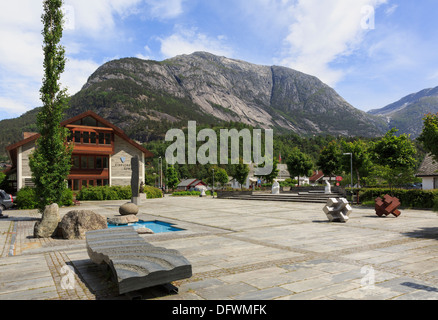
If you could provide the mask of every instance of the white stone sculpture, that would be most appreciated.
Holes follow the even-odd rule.
[[[328,181],[324,181],[326,182],[325,193],[326,194],[331,194],[331,186],[329,182]]]
[[[344,198],[329,198],[326,205],[323,209],[324,212],[327,216],[331,223],[332,222],[339,222],[346,223],[349,219],[349,215],[350,215],[352,211],[352,207],[349,205],[348,201]]]
[[[274,180],[274,182],[272,186],[272,194],[276,195],[280,194],[280,185],[277,180]]]

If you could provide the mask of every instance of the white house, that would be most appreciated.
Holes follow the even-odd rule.
[[[422,178],[422,186],[423,190],[429,190],[438,189],[438,162],[434,161],[431,154],[428,154],[423,161],[416,175],[418,177]]]

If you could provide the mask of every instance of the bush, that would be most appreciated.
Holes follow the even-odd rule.
[[[132,192],[130,186],[101,186],[97,187],[93,187],[83,188],[79,193],[76,198],[80,201],[93,201],[116,200],[128,200],[132,198]]]
[[[34,188],[26,187],[25,187],[18,191],[16,198],[16,205],[17,205],[19,209],[33,209],[37,208],[38,204],[38,200],[37,200]]]
[[[199,191],[178,191],[173,193],[172,196],[198,196],[198,198],[201,194],[201,192]],[[207,196],[211,196],[211,191],[209,190],[205,192]],[[216,191],[215,193],[214,192],[215,196],[217,195]]]
[[[400,200],[402,207],[416,208],[420,208],[431,209],[437,207],[438,210],[438,191],[420,190],[392,189],[370,188],[365,189],[358,189],[354,190],[354,195],[359,190],[359,200],[362,202],[374,201],[378,197],[382,197],[388,194],[392,196],[396,197]]]
[[[163,196],[162,190],[161,189],[150,186],[144,186],[144,191],[147,195],[147,199],[149,199],[162,198]]]
[[[25,187],[18,191],[16,199],[16,203],[19,209],[37,209],[39,202],[36,195],[35,188]],[[58,202],[59,207],[66,206],[73,206],[73,192],[69,189],[64,189],[63,193],[59,204]]]

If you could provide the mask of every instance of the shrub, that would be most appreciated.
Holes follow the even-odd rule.
[[[393,189],[392,189],[369,188],[365,189],[359,189],[359,198],[361,202],[374,201],[378,197],[382,197],[388,194],[398,198],[400,200],[402,207],[419,208],[425,208],[430,209],[437,205],[438,191],[420,190]],[[357,188],[354,192],[356,194],[358,190]]]
[[[178,191],[173,193],[172,196],[198,196],[198,198],[201,194],[201,192],[199,191]],[[209,190],[205,192],[207,196],[211,196],[211,191]],[[214,192],[215,196],[217,195],[216,191],[215,193]]]
[[[162,190],[161,189],[150,186],[144,186],[144,191],[147,195],[147,199],[162,198],[163,196]]]
[[[93,201],[116,200],[128,200],[132,198],[132,192],[130,186],[100,186],[98,187],[94,187],[82,188],[82,189],[77,196],[77,200],[84,201]]]
[[[16,203],[19,209],[37,209],[39,204],[36,193],[34,188],[29,187],[25,187],[18,191],[16,199]],[[69,189],[65,189],[62,194],[60,201],[60,203],[58,203],[59,207],[66,206],[73,206],[73,192]]]
[[[38,204],[38,202],[34,188],[26,187],[25,187],[18,191],[16,198],[16,203],[19,209],[33,209],[37,208]]]

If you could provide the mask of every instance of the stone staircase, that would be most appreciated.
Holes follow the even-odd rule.
[[[307,203],[326,203],[329,198],[340,198],[345,197],[342,193],[338,192],[333,192],[330,194],[325,194],[324,191],[305,191],[296,193],[290,192],[284,192],[279,195],[275,195],[267,193],[259,192],[254,192],[251,194],[239,194],[229,195],[221,198],[240,200],[248,200],[271,201],[298,202]]]

